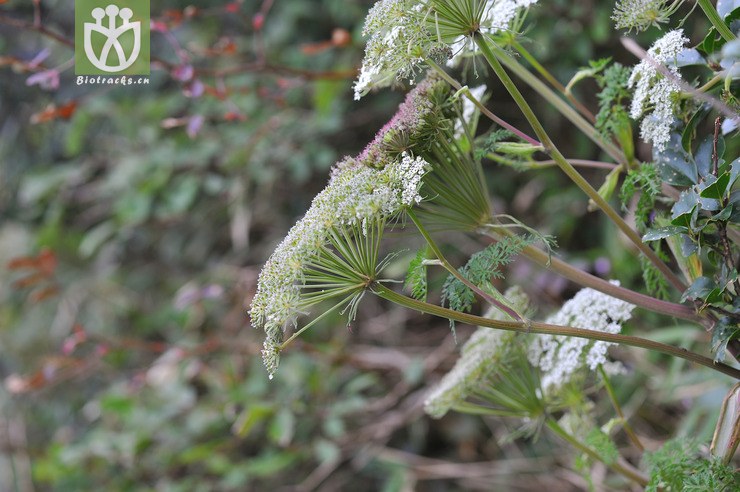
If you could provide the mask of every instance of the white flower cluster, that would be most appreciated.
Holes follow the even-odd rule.
[[[423,9],[424,4],[416,0],[381,0],[370,9],[363,28],[362,35],[370,37],[365,50],[365,55],[358,79],[354,86],[355,100],[359,100],[364,95],[373,87],[385,87],[391,85],[398,79],[412,77],[417,69],[423,62],[430,44],[430,35],[423,23],[416,15]]]
[[[599,364],[604,364],[606,368],[613,371],[617,367],[607,362],[606,353],[610,342],[594,341],[582,338],[548,335],[536,335],[529,348],[528,354],[529,362],[543,371],[541,383],[545,393],[555,390],[567,382],[574,373],[585,366],[592,370],[596,369]],[[570,300],[565,303],[559,311],[547,319],[546,323],[594,330],[615,334],[621,332],[621,325],[629,319],[635,306],[589,288],[581,290]],[[618,285],[618,281],[612,281],[613,284]]]
[[[283,330],[290,325],[294,325],[303,308],[300,282],[305,266],[326,242],[332,228],[336,226],[362,224],[364,228],[369,221],[393,216],[405,208],[421,201],[420,191],[423,176],[431,167],[423,158],[412,156],[404,152],[393,162],[381,169],[364,166],[353,159],[347,159],[336,166],[327,187],[315,197],[310,208],[302,219],[291,229],[286,237],[278,246],[264,266],[259,277],[257,292],[252,301],[250,316],[255,327],[263,327],[267,335],[264,346],[263,355],[268,372],[272,375],[277,367],[277,355],[282,338]]]
[[[429,57],[436,62],[443,63],[455,54],[450,63],[456,63],[465,52],[473,48],[474,44],[468,33],[462,34],[449,45],[444,44],[427,26],[431,26],[434,21],[436,13],[432,2],[420,0],[381,0],[370,9],[363,30],[363,35],[369,37],[359,77],[354,86],[355,100],[358,100],[373,88],[380,88],[392,85],[396,80],[413,77]],[[507,29],[522,10],[537,2],[537,0],[486,0],[481,17],[478,21],[480,33],[493,34]]]
[[[463,122],[469,123],[475,113],[476,107],[475,105],[468,97],[462,96],[462,114],[460,119],[456,120],[454,130],[454,134],[456,138],[460,138],[464,134]],[[481,101],[487,89],[487,85],[482,85],[477,87],[469,89],[471,94],[476,100]]]
[[[612,18],[615,22],[616,29],[624,29],[642,31],[647,29],[651,26],[656,26],[660,23],[667,21],[670,15],[674,13],[683,2],[683,0],[622,0],[617,2]]]
[[[676,57],[683,51],[685,43],[689,41],[683,34],[683,29],[678,29],[668,33],[654,43],[647,53],[652,60],[644,59],[634,68],[628,82],[628,88],[634,88],[634,94],[631,106],[630,115],[633,119],[637,120],[647,111],[653,110],[643,117],[641,125],[641,138],[645,141],[651,141],[657,150],[661,151],[665,149],[665,145],[670,139],[670,127],[673,120],[673,105],[675,96],[680,92],[680,88],[674,82],[667,78],[655,67],[653,63],[658,63],[666,67],[676,78],[682,78],[675,64]]]
[[[537,2],[537,0],[487,0],[483,10],[483,14],[480,20],[480,32],[487,34],[496,34],[510,28],[512,22],[522,10],[529,7]],[[448,62],[448,66],[456,66],[466,52],[474,50],[474,44],[471,38],[466,36],[459,36],[451,45],[453,56]]]
[[[507,346],[517,334],[515,333],[483,327],[479,327],[462,347],[460,356],[455,365],[432,390],[428,395],[424,403],[425,412],[434,418],[441,418],[457,403],[465,399],[472,389],[483,381],[487,376],[495,371],[503,353]],[[529,300],[525,293],[517,286],[507,290],[504,295],[518,311],[526,311],[529,304]],[[486,314],[488,318],[501,320],[508,319],[501,311],[492,307]]]

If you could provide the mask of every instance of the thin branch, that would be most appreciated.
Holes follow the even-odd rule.
[[[475,326],[479,326],[523,333],[532,333],[567,336],[607,342],[642,348],[690,361],[724,374],[736,379],[740,379],[740,370],[685,349],[643,338],[634,336],[608,333],[595,330],[556,325],[540,322],[530,321],[496,320],[449,309],[437,305],[419,301],[398,293],[381,284],[374,282],[370,288],[372,292],[382,298],[413,310]]]

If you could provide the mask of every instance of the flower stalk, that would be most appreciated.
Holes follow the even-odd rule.
[[[517,312],[481,289],[465,277],[453,266],[449,262],[445,257],[429,233],[411,209],[408,209],[407,214],[424,238],[432,251],[442,265],[447,271],[486,301],[505,313],[513,319],[518,320],[523,319]]]
[[[697,314],[691,307],[662,300],[616,285],[581,270],[556,257],[552,256],[533,245],[525,245],[520,254],[524,256],[541,267],[548,269],[584,287],[588,287],[647,310],[700,324],[708,328],[712,325],[709,320]],[[482,234],[498,240],[503,236],[510,236],[512,233],[504,228],[492,224],[478,230]]]
[[[633,467],[623,460],[618,460],[613,463],[606,463],[599,454],[572,436],[566,431],[550,416],[546,421],[547,427],[560,437],[579,450],[593,459],[602,462],[613,470],[619,473],[644,487],[648,484],[649,480],[643,473]]]
[[[628,335],[605,333],[600,331],[556,325],[528,320],[524,321],[509,321],[495,320],[446,308],[414,299],[398,293],[377,282],[373,282],[369,287],[372,292],[382,298],[407,308],[443,318],[472,325],[518,332],[570,336],[637,347],[677,357],[706,367],[740,380],[740,370],[722,363],[716,363],[711,359],[684,349],[642,338]]]
[[[476,35],[475,41],[491,67],[503,83],[542,143],[545,152],[549,154],[563,171],[615,224],[630,240],[663,274],[670,283],[678,290],[682,292],[686,289],[685,285],[655,253],[647,244],[643,243],[639,234],[626,223],[622,218],[577,171],[565,158],[559,151],[550,138],[546,131],[497,58],[484,38]],[[576,112],[559,98],[557,99],[571,111]],[[509,56],[504,54],[502,58]]]
[[[704,12],[706,16],[715,28],[726,41],[732,41],[737,38],[735,35],[727,26],[712,3],[708,0],[697,0],[698,4]]]
[[[604,386],[615,410],[615,411],[621,420],[622,426],[625,432],[631,441],[641,452],[645,450],[644,446],[626,419],[610,381],[609,376],[601,363],[598,367],[598,371],[604,383]]]

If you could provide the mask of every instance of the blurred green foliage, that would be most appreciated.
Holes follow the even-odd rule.
[[[418,484],[420,490],[530,490],[543,484],[573,486],[566,474],[537,475],[556,466],[552,442],[543,440],[520,446],[505,442],[509,424],[453,414],[437,423],[420,416],[424,385],[450,364],[456,351],[446,322],[380,309],[372,300],[362,307],[364,320],[348,331],[338,315],[321,324],[284,357],[276,380],[268,381],[259,357],[261,334],[250,329],[245,313],[262,262],[326,181],[329,166],[345,154],[356,154],[391,114],[402,95],[385,92],[351,103],[352,72],[362,57],[361,25],[371,1],[330,0],[274,2],[259,30],[255,18],[270,2],[202,2],[198,15],[183,18],[188,1],[164,1],[152,6],[152,18],[165,23],[178,44],[154,32],[151,52],[173,67],[187,65],[174,48],[187,49],[196,76],[180,81],[162,64],[154,66],[149,87],[75,86],[71,68],[61,72],[59,88],[49,91],[28,84],[28,61],[48,49],[45,68],[63,66],[73,52],[33,28],[34,4],[13,0],[0,3],[0,16],[31,23],[22,29],[0,22],[0,57],[4,57],[0,71],[0,374],[0,490],[153,490],[162,491],[263,490],[302,483],[300,490],[405,490]],[[510,211],[549,234],[586,265],[601,257],[619,265],[621,276],[639,281],[640,267],[613,231],[594,226],[579,195],[553,170],[523,173],[491,166],[491,184],[498,212]],[[672,361],[667,373],[657,368],[658,358],[639,353],[632,362],[641,369],[620,383],[620,395],[654,426],[641,431],[662,438],[676,430],[707,440],[723,392],[720,386],[696,389],[699,397],[690,403],[670,389],[705,380],[703,371],[688,372],[683,361]],[[527,34],[532,52],[564,83],[586,61],[617,51],[608,3],[554,1],[534,12],[534,28]],[[527,279],[527,289],[555,304],[573,289],[548,274],[536,274],[524,263],[510,272],[513,281]],[[71,0],[41,1],[41,25],[68,38],[74,30]],[[544,112],[544,121],[565,151],[599,157],[587,139],[562,126],[554,112]],[[698,336],[693,328],[677,326],[655,334],[665,340],[688,344]],[[73,115],[34,124],[33,120],[53,103],[57,109],[74,101]],[[515,123],[521,121],[512,102],[497,100],[497,114]],[[346,29],[350,43],[325,46],[338,29]],[[586,102],[595,103],[594,88],[583,82],[577,90]],[[208,49],[233,42],[234,53],[209,54]],[[460,258],[480,248],[460,238]],[[192,97],[193,79],[206,86],[201,97]],[[238,67],[223,78],[213,73]],[[497,461],[474,470],[474,463]]]

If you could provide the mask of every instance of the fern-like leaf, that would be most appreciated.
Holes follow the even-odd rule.
[[[428,248],[424,247],[418,251],[414,258],[410,263],[406,274],[405,287],[410,291],[413,298],[422,301],[426,301],[428,291],[427,270],[425,262],[428,254]]]
[[[503,278],[502,267],[510,263],[523,247],[533,242],[532,236],[510,236],[498,242],[471,256],[466,265],[459,270],[466,279],[476,285],[484,288],[489,285],[492,278]],[[460,280],[450,275],[444,283],[442,293],[442,303],[448,305],[450,309],[461,311],[470,311],[475,300],[474,292]]]

